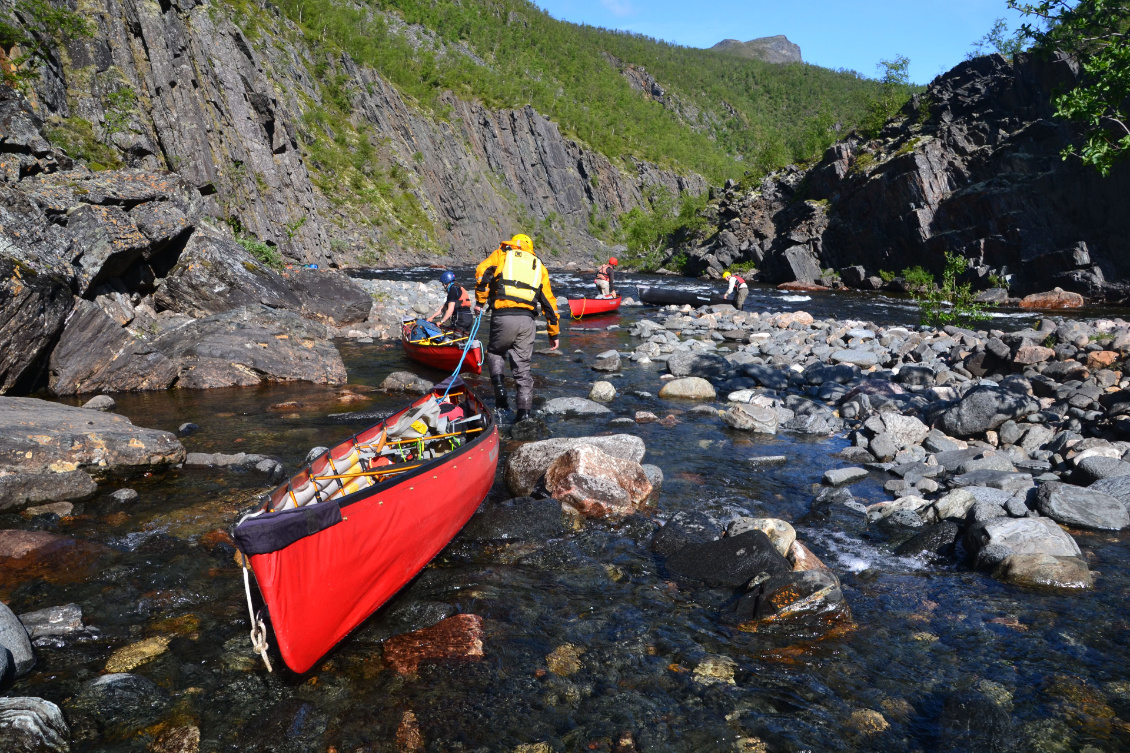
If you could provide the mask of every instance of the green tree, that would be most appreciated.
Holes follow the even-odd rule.
[[[967,55],[967,59],[990,53],[994,51],[1008,58],[1024,50],[1024,39],[1020,30],[1010,33],[1006,19],[997,17],[991,30],[984,35],[981,39],[973,43],[971,52]]]
[[[897,55],[889,60],[881,60],[877,67],[883,72],[879,79],[880,86],[869,107],[869,115],[863,130],[869,136],[876,137],[887,122],[893,118],[908,100],[910,96],[909,68],[910,60],[906,56]]]
[[[1106,177],[1116,162],[1130,154],[1130,121],[1127,111],[1130,100],[1130,0],[1045,0],[1035,3],[1008,0],[1009,6],[1034,19],[1034,23],[1023,24],[1019,32],[1045,52],[1061,50],[1075,57],[1082,65],[1082,74],[1077,84],[1069,90],[1055,95],[1052,101],[1057,116],[1076,122],[1081,126],[1081,139],[1063,150],[1064,159],[1074,154]]]
[[[958,278],[968,267],[968,260],[960,254],[947,252],[941,285],[936,284],[933,277],[920,267],[904,270],[904,275],[911,286],[911,296],[919,305],[922,324],[939,327],[949,324],[967,326],[976,321],[989,318],[984,304],[977,302],[970,283],[959,283]]]

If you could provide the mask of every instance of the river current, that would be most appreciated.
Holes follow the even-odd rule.
[[[1130,650],[1127,646],[1128,536],[1073,530],[1097,579],[1093,591],[1069,595],[1020,590],[951,562],[900,558],[860,514],[844,508],[823,516],[810,509],[824,470],[846,464],[833,457],[846,440],[745,434],[727,429],[717,418],[689,413],[690,404],[658,400],[660,365],[624,365],[611,408],[620,418],[645,409],[677,421],[609,428],[608,418],[548,420],[557,437],[627,430],[644,438],[649,462],[666,474],[654,513],[616,525],[596,521],[552,540],[499,544],[457,538],[405,591],[305,675],[266,671],[251,652],[242,580],[231,549],[220,534],[265,486],[255,474],[171,470],[107,483],[70,518],[0,516],[1,528],[41,528],[90,542],[63,564],[0,573],[0,597],[17,613],[70,602],[80,604],[92,635],[37,648],[38,666],[10,694],[46,697],[64,708],[76,738],[73,751],[145,751],[171,727],[198,725],[202,751],[521,751],[918,751],[951,750],[1115,751],[1130,748]],[[840,576],[856,629],[817,641],[738,632],[719,619],[735,594],[673,584],[647,543],[660,522],[680,510],[702,510],[723,521],[738,514],[777,517],[794,523],[800,539]],[[405,396],[374,394],[369,404],[338,405],[335,388],[288,383],[259,388],[115,395],[119,411],[139,425],[172,430],[189,420],[201,429],[183,441],[189,451],[252,452],[279,456],[289,470],[298,467],[308,451],[364,427],[331,416],[349,410],[393,410]],[[412,614],[445,609],[484,618],[483,658],[423,665],[416,676],[401,676],[384,665],[380,642]],[[634,348],[626,327],[652,309],[632,308],[610,316],[562,323],[562,357],[535,358],[538,397],[584,396],[597,375],[586,365],[598,351]],[[83,685],[102,674],[113,650],[148,637],[169,637],[168,650],[131,671],[154,682],[158,690],[109,720],[83,704]],[[761,288],[752,291],[747,309],[806,310],[816,316],[913,324],[914,309],[897,298],[835,293],[792,296]],[[444,376],[407,362],[398,343],[359,344],[339,342],[352,384],[375,386],[392,370],[410,370],[436,381]],[[864,504],[887,499],[879,473],[850,488]],[[141,499],[122,508],[107,497],[118,486],[139,490]],[[559,295],[582,291],[578,276],[555,275]],[[1014,312],[989,326],[1020,328],[1032,319]],[[566,671],[549,671],[553,652],[576,658]],[[784,454],[786,465],[760,466],[750,458]],[[402,278],[429,279],[434,270],[413,270]],[[290,400],[301,404],[284,412],[270,407]],[[488,392],[486,377],[467,380]],[[410,716],[420,735],[404,733]],[[486,505],[503,497],[499,484]]]

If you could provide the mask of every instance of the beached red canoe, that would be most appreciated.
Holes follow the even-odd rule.
[[[249,561],[269,613],[270,623],[283,660],[294,672],[304,672],[411,580],[460,531],[481,503],[494,483],[499,450],[498,432],[490,410],[455,376],[454,406],[444,403],[438,408],[430,404],[446,389],[446,383],[387,419],[335,446],[269,495],[257,511],[243,518],[234,529],[234,539]],[[426,445],[442,455],[394,463],[378,453],[375,462],[357,458],[375,446],[404,448],[406,453],[420,452],[414,439],[398,444],[392,439],[420,410],[461,417],[438,425],[454,427],[444,438],[425,438]],[[342,465],[368,473],[350,475]]]
[[[467,341],[463,339],[451,344],[434,344],[422,342],[415,342],[411,339],[412,323],[405,323],[402,329],[402,342],[407,356],[414,361],[448,373],[454,372]],[[481,374],[483,359],[483,349],[480,341],[475,340],[464,361],[460,371]]]
[[[614,298],[600,299],[580,298],[582,299],[568,299],[571,315],[574,318],[580,318],[586,315],[593,315],[606,313],[614,311],[620,307],[621,301],[621,297],[618,296]]]

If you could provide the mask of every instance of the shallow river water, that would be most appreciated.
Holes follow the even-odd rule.
[[[72,601],[81,605],[91,636],[37,649],[38,665],[11,692],[54,700],[69,717],[77,751],[144,751],[172,727],[195,724],[201,731],[200,751],[390,751],[414,748],[431,751],[908,751],[961,750],[1114,751],[1130,748],[1130,710],[1128,538],[1119,534],[1074,532],[1097,579],[1092,592],[1064,595],[1022,591],[960,566],[895,557],[882,536],[846,507],[825,516],[809,509],[822,475],[846,441],[737,433],[681,404],[631,393],[660,391],[659,369],[625,364],[611,408],[620,417],[642,410],[678,417],[674,427],[656,423],[613,429],[639,434],[666,478],[653,513],[618,525],[596,522],[547,542],[481,543],[459,536],[404,592],[305,675],[265,671],[250,649],[242,581],[230,547],[220,534],[264,487],[256,475],[173,470],[109,483],[70,518],[0,516],[0,528],[41,528],[89,542],[35,568],[0,573],[0,597],[19,613]],[[678,587],[647,546],[658,523],[677,511],[695,509],[724,518],[743,513],[791,520],[803,541],[841,577],[856,629],[818,642],[738,632],[719,619],[734,593]],[[337,405],[334,388],[281,384],[266,388],[118,395],[118,410],[140,425],[171,430],[189,420],[201,429],[183,442],[189,450],[276,454],[293,470],[310,449],[363,428],[328,417],[347,410],[393,410],[405,397],[375,394],[369,404]],[[483,659],[423,665],[416,676],[400,676],[384,665],[380,641],[423,610],[480,614],[484,621]],[[562,357],[536,358],[538,397],[584,395],[597,376],[585,362],[601,350],[634,348],[625,327],[650,309],[626,309],[622,314],[563,324]],[[110,715],[83,690],[117,649],[148,637],[168,637],[168,651],[132,670],[156,687],[120,701]],[[913,320],[910,308],[896,300],[844,295],[835,300],[788,301],[775,291],[757,290],[748,305],[884,322]],[[443,376],[406,362],[398,344],[339,343],[353,384],[376,385],[392,370],[409,369],[436,381]],[[611,431],[606,418],[549,420],[555,436],[578,436]],[[879,473],[851,489],[863,503],[886,498]],[[577,662],[560,674],[548,670],[547,656],[567,643]],[[107,498],[117,485],[136,488],[141,500],[121,508]],[[757,468],[750,457],[785,454],[787,465]],[[270,411],[269,406],[291,400],[305,404],[295,412]],[[734,665],[716,682],[704,668],[729,664]],[[406,734],[405,718],[414,718],[420,737]],[[578,279],[561,276],[557,283],[567,292]],[[505,497],[497,484],[487,506]]]

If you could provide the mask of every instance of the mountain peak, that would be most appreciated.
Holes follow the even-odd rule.
[[[803,62],[800,47],[786,38],[785,34],[759,38],[744,42],[734,39],[726,39],[715,45],[711,49],[750,58],[757,59],[772,63],[784,63]]]

